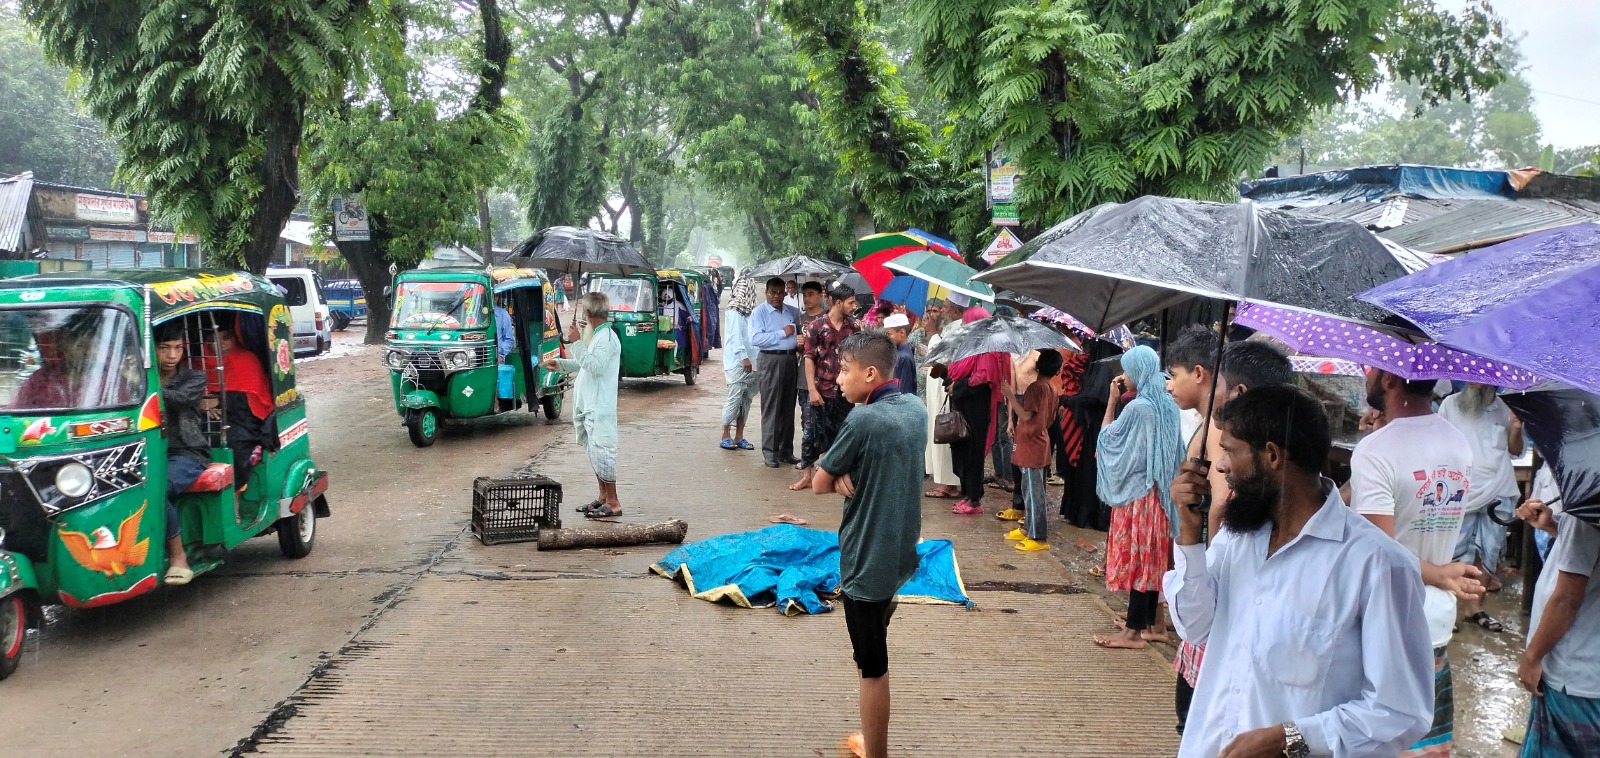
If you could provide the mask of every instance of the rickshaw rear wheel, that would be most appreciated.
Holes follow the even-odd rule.
[[[547,395],[539,400],[545,416],[548,420],[555,420],[560,417],[561,409],[561,396],[557,395]]]
[[[14,672],[20,663],[26,631],[26,607],[20,593],[0,599],[0,681],[5,679]]]
[[[687,385],[692,386],[696,385],[699,368],[698,366],[689,366],[682,371]]]
[[[287,557],[293,559],[303,558],[311,553],[315,543],[316,533],[316,508],[314,503],[308,503],[299,513],[279,520],[276,528],[281,552]]]
[[[413,411],[407,416],[406,424],[411,442],[417,447],[427,447],[432,445],[437,438],[438,426],[438,415],[436,410],[431,407]]]

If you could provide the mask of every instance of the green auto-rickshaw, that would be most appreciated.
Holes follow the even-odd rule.
[[[654,273],[588,275],[584,291],[605,293],[610,303],[612,320],[621,345],[620,375],[625,378],[647,378],[676,373],[683,375],[687,384],[694,385],[708,349],[704,336],[705,318],[701,288],[708,286],[704,275],[690,271],[663,270]],[[670,291],[673,295],[670,304],[663,294]]]
[[[166,563],[167,440],[153,329],[177,320],[187,341],[184,363],[208,376],[204,405],[220,409],[202,419],[212,461],[192,487],[174,498],[188,561],[197,575],[221,564],[218,554],[250,538],[276,531],[283,554],[294,559],[307,555],[314,545],[317,517],[326,516],[328,476],[311,460],[305,404],[294,383],[292,316],[275,286],[262,276],[226,271],[147,269],[44,274],[0,282],[0,680],[19,663],[25,627],[40,624],[42,605],[62,604],[80,609],[107,606],[150,592],[164,582]],[[250,460],[235,463],[240,441],[229,407],[244,386],[223,369],[223,329],[258,362],[273,399],[267,419],[252,418],[253,435],[243,440]]]
[[[483,417],[523,409],[531,412],[541,407],[549,420],[558,418],[571,377],[542,368],[542,360],[564,356],[554,288],[539,270],[500,265],[488,268],[460,267],[421,269],[399,273],[396,284],[385,362],[389,366],[396,408],[416,447],[433,445],[443,420]],[[502,361],[500,353],[497,311],[509,316],[515,343]]]

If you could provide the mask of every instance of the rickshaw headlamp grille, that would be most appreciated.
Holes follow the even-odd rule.
[[[444,354],[444,359],[446,363],[450,368],[459,369],[467,367],[470,361],[469,353],[462,351],[449,351]]]
[[[404,368],[405,362],[405,357],[402,352],[395,350],[391,350],[386,353],[385,360],[388,367],[395,370],[400,370]]]
[[[63,495],[73,498],[81,497],[87,494],[92,488],[94,481],[93,475],[89,468],[80,463],[72,462],[61,466],[57,471],[54,479],[57,490]]]

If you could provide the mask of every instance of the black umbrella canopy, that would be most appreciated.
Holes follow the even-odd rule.
[[[997,352],[1021,355],[1033,350],[1064,349],[1076,352],[1080,349],[1070,338],[1058,331],[1036,321],[1018,316],[993,316],[958,326],[947,335],[929,353],[925,362],[946,364],[985,353]]]
[[[649,272],[656,270],[642,255],[625,240],[609,233],[590,229],[567,226],[557,226],[544,229],[518,244],[509,254],[505,262],[528,268],[540,268],[564,274],[596,273],[625,274]]]
[[[757,278],[788,277],[837,277],[853,270],[842,264],[801,255],[796,255],[771,260],[746,270],[743,275]]]
[[[1198,296],[1227,300],[1247,300],[1309,311],[1379,325],[1389,314],[1351,298],[1353,294],[1402,276],[1407,272],[1379,240],[1358,223],[1260,207],[1250,201],[1232,204],[1148,196],[1122,204],[1104,204],[1065,220],[974,278],[1035,298],[1073,314],[1098,332],[1129,322]]]
[[[1549,466],[1562,495],[1561,505],[1565,512],[1592,524],[1600,525],[1600,396],[1564,385],[1551,383],[1520,393],[1502,395],[1502,399],[1523,422],[1526,431]]]

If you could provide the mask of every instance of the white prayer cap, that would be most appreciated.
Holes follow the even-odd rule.
[[[885,318],[884,323],[884,328],[890,328],[909,327],[910,321],[906,314],[894,313]]]

